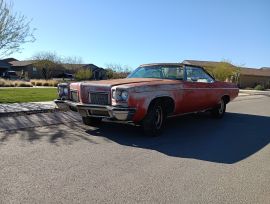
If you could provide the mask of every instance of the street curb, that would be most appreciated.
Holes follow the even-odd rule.
[[[268,91],[254,91],[240,90],[239,93],[241,93],[249,95],[259,95],[270,96],[270,92]]]

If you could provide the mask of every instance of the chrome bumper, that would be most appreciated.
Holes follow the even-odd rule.
[[[79,112],[81,116],[86,117],[86,116],[93,117],[98,117],[110,119],[114,119],[122,121],[131,121],[137,109],[133,108],[129,108],[112,106],[96,105],[90,104],[86,104],[78,103],[67,100],[55,100],[54,102],[56,103],[59,109],[64,110],[71,110]]]

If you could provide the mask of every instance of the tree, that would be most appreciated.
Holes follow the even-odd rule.
[[[56,75],[56,71],[59,74],[61,74],[65,72],[65,70],[63,66],[62,67],[61,57],[60,57],[54,52],[39,52],[32,57],[32,59],[34,62],[34,64],[35,68],[39,69],[40,72],[41,70],[44,79],[46,80],[50,78],[54,75]]]
[[[35,29],[31,29],[30,26],[31,20],[28,20],[24,15],[17,13],[13,13],[12,10],[12,6],[11,4],[9,5],[4,2],[4,0],[0,0],[0,57],[3,57],[8,56],[15,52],[17,52],[21,50],[20,46],[25,43],[30,42],[34,42],[35,38],[33,34]]]
[[[61,60],[64,65],[66,69],[72,72],[74,72],[78,71],[78,69],[82,66],[79,66],[83,64],[83,61],[81,57],[73,56],[69,57],[63,57]]]
[[[225,60],[220,62],[219,62],[214,65],[208,65],[204,66],[209,73],[214,76],[217,80],[224,81],[228,81],[235,82],[237,81],[237,77],[239,72],[239,68],[231,63],[232,62],[226,61]]]
[[[128,66],[127,65],[123,66],[121,64],[117,64],[109,63],[111,64],[106,64],[106,74],[108,79],[109,79],[126,78],[130,72],[131,68]]]
[[[86,80],[90,80],[92,77],[92,73],[90,69],[84,68],[80,68],[75,74],[75,79],[79,81]]]

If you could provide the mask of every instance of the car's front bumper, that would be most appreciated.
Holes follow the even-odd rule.
[[[132,121],[132,118],[136,112],[136,108],[132,108],[113,106],[108,106],[100,105],[86,104],[74,102],[67,100],[56,100],[54,101],[60,109],[65,110],[71,110],[79,112],[81,116],[86,117],[86,116],[93,117],[99,117],[103,118],[114,119],[122,121]]]

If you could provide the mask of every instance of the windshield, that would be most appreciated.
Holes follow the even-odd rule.
[[[168,79],[183,80],[184,76],[184,72],[183,67],[175,66],[164,66],[157,65],[153,66],[145,66],[137,68],[137,69],[128,76],[128,78],[151,78]]]

